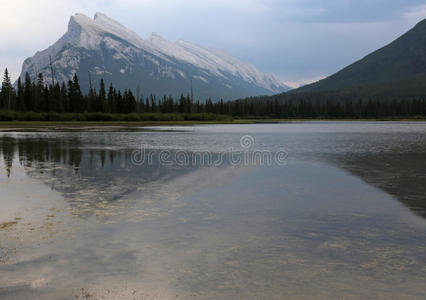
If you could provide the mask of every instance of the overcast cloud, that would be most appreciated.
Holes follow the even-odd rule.
[[[59,0],[19,0],[11,1],[1,0],[0,21],[0,69],[8,67],[14,78],[19,74],[23,60],[38,51],[45,49],[65,33],[69,18],[73,13],[81,12],[91,16],[98,11],[103,12],[140,34],[144,38],[148,38],[152,32],[156,32],[166,38],[172,40],[183,39],[206,46],[226,49],[235,56],[243,60],[251,62],[263,71],[272,73],[294,85],[313,80],[329,75],[378,48],[387,44],[426,17],[426,6],[423,1],[389,0],[206,0],[75,0],[71,1]]]

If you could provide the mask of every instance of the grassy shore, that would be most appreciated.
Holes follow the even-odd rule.
[[[233,118],[229,116],[209,113],[144,113],[117,114],[96,112],[86,113],[67,113],[45,112],[27,112],[5,111],[0,111],[0,121],[7,121],[11,122],[16,121],[45,122],[127,122],[168,121],[231,121]]]
[[[61,127],[85,127],[89,126],[114,127],[126,126],[127,127],[136,127],[159,126],[183,126],[217,124],[244,124],[265,123],[263,122],[257,122],[254,120],[231,120],[229,121],[134,121],[130,122],[112,121],[107,122],[103,121],[79,121],[65,122],[55,121],[57,122],[49,121],[6,121],[0,122],[0,130],[3,128],[10,128],[12,127],[16,128]]]
[[[32,121],[12,121],[0,122],[0,131],[8,131],[18,129],[58,129],[90,127],[140,127],[163,126],[184,126],[203,125],[226,124],[232,124],[236,125],[240,124],[263,124],[282,123],[303,122],[326,121],[395,121],[401,122],[408,121],[421,121],[426,122],[426,119],[397,119],[375,120],[370,119],[364,120],[354,119],[356,120],[328,120],[320,119],[316,120],[308,119],[271,119],[267,120],[245,119],[235,119],[237,120],[225,121],[153,121],[131,122],[116,122],[112,121],[110,122],[82,121],[64,122],[52,121],[48,122]]]
[[[27,112],[23,113],[6,111],[0,111],[0,129],[4,130],[14,128],[40,128],[63,127],[107,126],[113,127],[116,126],[135,127],[158,126],[164,125],[169,126],[179,126],[205,124],[249,124],[268,123],[291,122],[328,121],[426,121],[425,117],[399,118],[363,119],[276,119],[264,117],[265,118],[232,118],[232,116],[211,114],[163,114],[159,113],[143,114],[119,114],[97,113],[66,114],[50,113],[41,113]]]

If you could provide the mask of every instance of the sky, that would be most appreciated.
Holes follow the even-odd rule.
[[[273,74],[293,87],[326,77],[375,50],[389,43],[426,17],[426,4],[424,0],[234,0],[49,0],[0,0],[0,69],[8,68],[14,80],[19,75],[23,61],[56,42],[66,31],[70,16],[76,13],[83,13],[92,17],[95,12],[103,12],[139,34],[145,40],[154,32],[169,40],[182,39],[208,47],[225,49],[237,58],[252,63],[262,71]]]

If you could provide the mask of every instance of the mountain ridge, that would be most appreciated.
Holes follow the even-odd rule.
[[[241,97],[276,93],[286,91],[290,88],[271,75],[262,72],[252,65],[241,61],[229,55],[226,51],[204,47],[182,40],[170,42],[153,33],[148,40],[142,39],[139,35],[102,13],[96,13],[93,19],[81,14],[76,14],[71,17],[68,26],[68,30],[58,41],[43,51],[39,51],[32,57],[25,60],[22,67],[21,78],[28,72],[33,80],[38,73],[42,73],[47,83],[51,83],[50,58],[52,58],[55,80],[59,82],[67,82],[75,73],[79,76],[83,90],[88,90],[91,80],[94,87],[103,78],[108,83],[112,83],[119,89],[130,88],[134,90],[140,88],[144,94],[169,95],[177,96],[181,93],[189,92],[192,80],[197,98],[230,99]]]
[[[350,90],[362,85],[380,85],[389,82],[394,82],[410,80],[416,80],[426,76],[426,19],[416,24],[413,28],[387,45],[367,55],[363,58],[346,67],[332,75],[324,79],[308,85],[290,91],[290,93],[323,92],[337,90]]]

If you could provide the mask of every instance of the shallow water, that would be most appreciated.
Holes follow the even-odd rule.
[[[0,174],[0,298],[63,299],[87,298],[104,299],[283,299],[337,298],[424,299],[426,293],[426,123],[352,122],[308,122],[298,123],[254,125],[227,125],[133,129],[118,128],[36,132],[22,131],[0,133],[1,168]],[[251,160],[258,152],[263,155]]]

